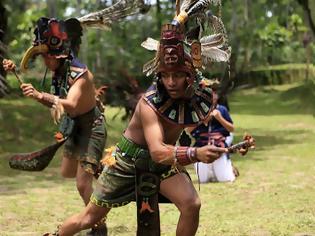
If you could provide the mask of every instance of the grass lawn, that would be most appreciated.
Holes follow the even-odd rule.
[[[202,200],[202,207],[200,217],[200,224],[197,235],[216,236],[246,235],[261,236],[276,235],[315,235],[315,164],[315,121],[310,108],[303,105],[307,96],[296,87],[282,86],[265,87],[236,91],[230,97],[231,114],[236,127],[235,142],[239,141],[246,131],[256,138],[256,149],[244,157],[233,155],[234,164],[240,171],[240,177],[233,183],[214,183],[201,185],[199,193]],[[63,179],[59,174],[60,151],[49,167],[42,172],[35,173],[16,171],[8,168],[8,156],[15,152],[26,152],[33,151],[53,142],[54,127],[46,109],[25,98],[0,99],[0,236],[27,235],[39,235],[51,231],[68,216],[82,209],[83,204],[76,190],[74,180]],[[135,203],[115,209],[108,216],[109,235],[135,235],[136,227],[136,214]],[[179,214],[174,206],[161,204],[160,209],[162,235],[174,235]],[[118,117],[114,120],[110,119],[120,110],[116,108],[107,108],[106,113],[109,133],[108,146],[114,144],[118,139],[125,125]],[[190,166],[188,168],[197,190],[198,188],[197,177]]]

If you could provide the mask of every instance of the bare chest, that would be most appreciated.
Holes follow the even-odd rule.
[[[163,128],[164,133],[165,143],[170,144],[175,144],[179,136],[183,129],[183,127],[179,125],[173,124],[162,119],[160,119],[161,124]]]

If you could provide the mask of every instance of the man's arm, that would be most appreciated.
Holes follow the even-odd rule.
[[[224,128],[230,132],[233,132],[234,131],[234,127],[233,123],[229,122],[228,120],[224,118],[220,111],[218,109],[214,109],[211,114]]]
[[[87,78],[80,78],[73,84],[68,93],[66,99],[60,99],[60,102],[63,106],[66,112],[72,117],[74,117],[85,112],[87,112],[82,110],[87,102],[86,100],[91,98],[95,99],[95,90],[92,83],[88,78],[88,76],[92,76],[89,71],[83,75]],[[91,95],[85,93],[87,93],[94,93]]]
[[[219,158],[220,154],[228,151],[224,148],[220,148],[212,145],[207,145],[203,147],[196,148],[196,160],[190,161],[186,157],[186,161],[181,162],[183,156],[179,156],[180,154],[184,155],[186,153],[177,153],[177,148],[180,148],[182,150],[189,147],[179,147],[175,148],[173,145],[165,144],[165,136],[164,131],[157,114],[153,110],[143,99],[140,102],[140,117],[146,141],[152,158],[155,162],[168,165],[174,164],[177,160],[181,164],[185,163],[185,165],[198,161],[210,163]]]
[[[141,98],[139,106],[140,117],[146,142],[152,158],[155,162],[163,164],[170,165],[174,163],[174,146],[170,145],[164,143],[164,131],[162,125],[159,120],[158,116],[150,106]]]
[[[89,71],[82,76],[86,76],[86,78],[79,78],[75,83],[70,89],[65,99],[61,99],[51,94],[40,92],[35,89],[32,84],[27,84],[25,83],[20,86],[22,90],[24,95],[35,99],[48,107],[52,107],[55,103],[59,103],[63,106],[65,111],[73,117],[77,116],[79,114],[83,113],[82,109],[84,108],[84,104],[86,104],[86,99],[90,97],[95,97],[95,94],[88,96],[82,96],[88,92],[95,92],[93,86],[92,82],[90,81],[88,76],[93,76]]]

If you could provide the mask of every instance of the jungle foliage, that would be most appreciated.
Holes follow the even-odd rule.
[[[282,0],[278,1],[264,0],[232,0],[228,1],[222,0],[222,15],[229,37],[229,42],[232,47],[232,53],[230,65],[230,72],[231,80],[226,82],[226,86],[248,84],[270,84],[291,83],[294,76],[294,81],[314,78],[314,71],[312,66],[306,66],[313,62],[315,48],[313,27],[315,19],[315,2],[306,0]],[[151,0],[151,8],[148,13],[135,15],[121,22],[115,23],[111,31],[105,31],[94,29],[85,30],[80,53],[80,57],[89,67],[94,74],[98,84],[110,84],[111,95],[107,101],[113,105],[121,105],[122,101],[126,99],[126,94],[133,94],[133,89],[130,85],[130,79],[136,79],[144,89],[152,80],[144,77],[141,66],[155,55],[147,51],[139,45],[148,37],[158,38],[161,24],[168,22],[173,16],[175,11],[175,1],[159,0],[155,1]],[[6,10],[6,17],[1,22],[7,21],[7,27],[1,40],[7,45],[7,52],[6,57],[10,57],[18,63],[26,49],[31,45],[33,25],[40,16],[47,16],[61,18],[78,17],[93,11],[103,9],[117,1],[95,0],[91,1],[85,0],[54,1],[48,0],[3,0],[0,4],[2,8]],[[228,65],[214,65],[206,69],[205,74],[211,78],[227,78]],[[34,70],[28,77],[36,77],[38,82],[43,76],[43,71]],[[286,65],[286,70],[269,70],[275,65]],[[219,14],[218,8],[211,9],[215,15]],[[305,64],[301,67],[297,68],[296,64]],[[257,68],[264,68],[258,71]]]

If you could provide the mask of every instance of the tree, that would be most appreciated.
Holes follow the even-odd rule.
[[[313,36],[313,40],[315,37],[315,21],[314,17],[315,11],[314,7],[315,7],[314,1],[310,2],[308,1],[310,0],[297,0],[297,2],[301,5],[303,9],[304,15],[305,20],[311,31]],[[313,6],[313,9],[310,7]],[[313,11],[313,16],[312,13],[312,9]]]
[[[4,38],[7,28],[7,16],[3,1],[1,1],[0,4],[0,58],[1,60],[0,61],[5,58],[6,51],[6,47],[4,43]],[[0,98],[4,96],[8,93],[8,86],[5,78],[6,76],[6,74],[2,66],[0,66]]]

